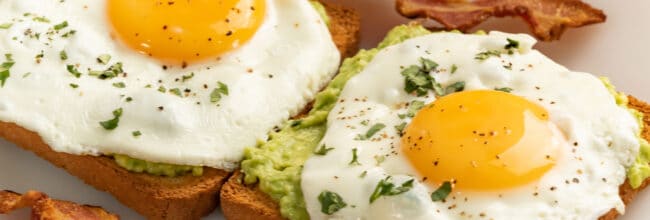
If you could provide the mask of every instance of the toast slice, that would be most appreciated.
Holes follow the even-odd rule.
[[[229,178],[226,184],[222,187],[221,196],[221,207],[224,215],[227,219],[246,220],[264,219],[269,220],[280,220],[284,219],[279,212],[279,204],[255,186],[248,186],[243,184],[243,173],[237,172]],[[637,110],[644,115],[644,129],[641,134],[643,138],[650,141],[650,105],[629,95],[629,107]],[[619,188],[619,195],[626,205],[633,201],[636,195],[650,184],[650,177],[644,181],[640,187],[633,189],[627,180]],[[607,213],[600,217],[599,220],[615,220],[620,214],[614,208]]]
[[[163,177],[146,174],[130,172],[120,167],[110,158],[106,157],[84,156],[55,152],[35,133],[12,123],[0,122],[0,137],[36,154],[100,190],[109,192],[121,202],[149,219],[197,219],[212,212],[218,204],[218,195],[222,186],[230,175],[227,171],[204,167],[204,175],[197,177],[190,175],[179,177]],[[330,33],[343,58],[355,54],[358,48],[358,35],[360,27],[360,19],[356,11],[332,4],[323,3],[330,18]]]

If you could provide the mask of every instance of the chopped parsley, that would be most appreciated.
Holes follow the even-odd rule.
[[[76,30],[72,30],[70,31],[69,31],[65,33],[62,35],[61,36],[61,37],[66,38],[67,38],[75,34],[76,32]]]
[[[122,66],[123,64],[120,62],[114,64],[105,70],[101,71],[93,70],[90,71],[89,75],[93,76],[97,76],[99,79],[103,80],[110,79],[114,78],[118,76],[118,74],[124,73]]]
[[[105,65],[109,63],[111,59],[111,55],[107,54],[103,54],[98,57],[97,58],[97,62],[101,64]]]
[[[2,23],[4,24],[0,24],[0,29],[8,29],[12,27],[13,25],[13,23]]]
[[[62,50],[59,54],[61,60],[64,61],[68,59],[68,56],[65,50]]]
[[[105,121],[99,123],[104,129],[109,130],[113,130],[118,127],[119,122],[123,112],[122,108],[121,108],[114,110],[112,113],[114,117],[115,118]]]
[[[228,95],[229,93],[228,86],[225,84],[221,82],[218,82],[218,87],[214,89],[213,90],[210,95],[210,100],[212,103],[216,103],[220,101],[223,95]]]
[[[5,63],[4,61],[1,65],[0,63],[0,87],[4,87],[5,84],[7,79],[11,76],[10,71],[11,68],[15,63],[13,59],[11,54],[5,54]]]
[[[124,100],[127,102],[129,102],[133,101],[133,98],[132,97],[128,97]]]
[[[34,17],[33,20],[39,22],[45,23],[49,23],[50,21],[50,20],[43,16],[41,17]]]
[[[113,83],[112,85],[117,88],[125,88],[126,86],[124,82],[119,82],[117,83]]]
[[[78,84],[70,83],[69,86],[74,89],[78,88],[80,86]]]
[[[323,156],[327,154],[330,151],[334,149],[335,148],[327,148],[326,145],[322,144],[324,145],[322,145],[317,149],[316,150],[314,153],[314,154]]]
[[[83,74],[82,73],[78,71],[76,67],[73,65],[67,65],[67,69],[70,74],[71,74],[76,78],[81,78],[79,77]]]
[[[508,44],[504,47],[506,50],[515,49],[519,49],[519,42],[515,40],[508,38],[507,37]]]
[[[138,137],[142,135],[143,134],[139,131],[133,131],[132,134],[134,137]]]
[[[445,91],[445,95],[446,95],[457,92],[463,91],[465,87],[465,82],[461,81],[457,82],[456,82],[446,87]]]
[[[406,122],[402,122],[401,124],[395,126],[395,128],[398,132],[398,133],[401,137],[403,134],[404,129],[406,128],[407,124]]]
[[[401,186],[397,186],[389,181],[391,177],[389,176],[381,180],[377,185],[370,198],[369,199],[370,203],[372,203],[378,199],[383,196],[393,196],[401,194],[408,191],[412,189],[414,181],[414,179],[411,179],[401,184]]]
[[[433,90],[437,94],[442,94],[442,89],[440,86],[430,74],[430,72],[435,70],[438,66],[438,64],[431,60],[424,58],[420,58],[421,66],[412,65],[404,69],[401,73],[405,79],[405,88],[404,88],[407,93],[414,93],[418,96],[422,96],[426,95],[429,90]]]
[[[500,57],[501,53],[500,51],[496,50],[489,50],[484,52],[478,53],[475,57],[475,59],[480,60],[482,61],[487,59],[493,56],[498,57]]]
[[[501,88],[496,88],[493,90],[500,91],[509,93],[514,89],[507,87],[503,87]]]
[[[349,165],[355,165],[353,166],[361,165],[358,161],[358,156],[357,154],[358,150],[357,148],[353,148],[352,151],[352,155],[353,153],[352,159],[349,163]]]
[[[458,70],[458,66],[455,64],[454,63],[451,67],[451,74],[453,74]]]
[[[188,75],[183,75],[182,78],[182,82],[184,82],[191,79],[195,76],[194,72],[193,72]]]
[[[68,27],[68,23],[69,22],[65,21],[61,23],[56,25],[52,28],[55,28],[53,29],[57,31],[65,28]]]
[[[450,182],[449,181],[445,181],[438,189],[431,194],[431,197],[432,201],[436,202],[437,201],[441,201],[445,199],[451,193],[452,187]]]
[[[169,92],[179,97],[182,97],[182,94],[180,89],[178,88],[172,88],[174,89],[170,89]]]
[[[419,110],[423,108],[425,104],[423,101],[415,100],[410,103],[405,116],[410,117],[410,118],[414,117]]]
[[[381,123],[378,123],[374,125],[363,135],[359,133],[355,139],[356,140],[368,140],[378,132],[384,128],[386,127],[386,125]]]
[[[162,93],[166,93],[167,89],[163,86],[159,86],[158,91]]]
[[[343,200],[341,196],[336,193],[329,191],[325,190],[319,194],[318,199],[321,204],[321,211],[325,214],[330,215],[346,207],[347,205]]]

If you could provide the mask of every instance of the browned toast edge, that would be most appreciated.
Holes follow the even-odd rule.
[[[273,220],[282,220],[283,218],[280,213],[278,204],[266,194],[254,185],[250,186],[242,184],[243,175],[239,172],[233,174],[222,188],[220,200],[222,211],[227,220],[254,220],[258,219]],[[650,105],[629,95],[629,102],[628,106],[644,114],[644,129],[641,134],[643,138],[650,141]],[[640,187],[633,189],[627,180],[619,187],[619,194],[621,198],[626,205],[633,201],[637,194],[644,189],[650,184],[650,177],[644,181]],[[599,220],[615,220],[620,214],[614,208],[607,213],[600,217]]]
[[[226,181],[230,174],[226,171],[205,167],[203,176],[197,177],[189,175],[180,177],[164,177],[130,172],[118,166],[111,158],[105,157],[83,156],[55,152],[42,140],[38,134],[12,123],[0,122],[0,137],[36,154],[98,189],[110,193],[122,203],[150,219],[197,219],[212,212],[218,204],[218,198],[221,187]],[[356,11],[336,5],[323,3],[330,18],[330,24],[329,28],[333,39],[343,58],[347,57],[356,53],[358,49],[358,40],[360,25],[359,17]]]

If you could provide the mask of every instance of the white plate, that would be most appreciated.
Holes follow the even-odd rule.
[[[604,9],[608,16],[608,21],[604,24],[595,25],[579,29],[572,29],[566,32],[560,42],[540,43],[537,48],[558,62],[574,70],[587,72],[610,77],[618,89],[642,99],[650,101],[650,80],[648,68],[650,64],[650,31],[647,24],[650,19],[650,1],[642,0],[612,1],[604,0],[589,0],[588,2],[599,8]],[[124,219],[142,219],[137,214],[119,203],[106,193],[95,190],[74,177],[42,160],[30,153],[22,150],[12,144],[0,140],[0,189],[9,189],[20,192],[32,189],[44,191],[56,198],[102,206],[108,210],[119,214]],[[394,12],[393,0],[328,0],[357,8],[362,13],[362,48],[373,47],[384,35],[389,28],[407,21]],[[621,220],[642,220],[650,216],[650,210],[642,207],[650,205],[650,190],[645,190],[628,209],[628,213]],[[519,19],[493,19],[479,28],[487,30],[495,29],[512,32],[528,32],[527,26]],[[0,219],[26,219],[30,211],[24,210],[11,215],[0,216]],[[222,219],[221,213],[216,212],[206,219]]]

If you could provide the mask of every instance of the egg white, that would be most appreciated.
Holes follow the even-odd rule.
[[[344,88],[337,104],[328,116],[328,128],[321,144],[333,149],[324,156],[314,155],[306,163],[302,173],[301,186],[311,219],[565,219],[596,219],[613,208],[623,213],[624,207],[617,190],[626,178],[626,170],[633,162],[640,147],[636,138],[639,128],[633,116],[625,109],[617,106],[614,98],[599,79],[589,74],[570,71],[531,48],[536,42],[531,36],[492,32],[488,35],[467,35],[452,33],[436,33],[412,39],[380,51],[361,73],[350,79]],[[491,89],[506,87],[513,88],[512,92],[546,108],[550,115],[550,120],[557,125],[570,143],[578,142],[579,146],[565,145],[557,164],[538,181],[524,186],[496,192],[452,192],[444,202],[433,202],[429,196],[437,187],[425,184],[400,150],[400,136],[394,127],[409,119],[401,119],[397,116],[406,112],[405,104],[415,100],[431,103],[435,101],[434,94],[419,98],[404,92],[404,78],[400,73],[403,67],[418,65],[421,57],[430,59],[440,64],[438,71],[432,74],[443,87],[459,81],[466,82],[465,90]],[[369,199],[379,181],[391,175],[390,182],[399,185],[410,179],[416,179],[413,189],[400,195],[382,197],[370,204]],[[339,194],[348,206],[331,215],[322,213],[318,195],[325,190]],[[503,50],[508,38],[520,41],[519,51],[511,55],[505,54],[482,61],[475,59],[476,54],[489,50]],[[364,134],[373,125],[379,123],[387,125],[372,140],[354,140],[360,134]],[[351,165],[353,149],[357,150],[359,166]],[[455,73],[450,73],[453,65],[459,67]]]
[[[111,36],[111,26],[106,16],[105,0],[88,1],[80,0],[52,1],[30,0],[2,0],[0,4],[0,24],[11,23],[10,29],[0,29],[0,54],[12,54],[16,63],[11,69],[11,75],[0,89],[0,121],[14,123],[37,133],[56,151],[74,154],[123,154],[150,161],[175,164],[207,166],[229,170],[235,169],[245,147],[254,146],[258,140],[263,140],[271,129],[299,111],[332,76],[336,72],[340,57],[324,21],[308,1],[280,0],[267,0],[267,13],[264,22],[256,34],[247,44],[216,59],[191,65],[184,69],[177,67],[164,70],[159,62],[129,49]],[[105,80],[87,75],[87,68],[102,70],[108,66],[97,63],[96,58],[104,53],[112,56],[110,65],[120,61],[128,75]],[[112,111],[119,108],[124,109],[117,129],[108,132],[98,123],[113,118]],[[217,103],[210,102],[210,94],[218,85],[217,81],[228,85],[229,93]],[[65,69],[68,64],[78,65],[82,76],[77,79]],[[179,97],[169,92],[158,92],[161,85],[167,90],[174,88],[180,89],[184,97]],[[69,26],[52,34],[45,33],[65,20]],[[68,38],[60,37],[69,30],[76,30],[75,34]],[[60,51],[65,51],[69,58],[64,61],[60,59]],[[194,77],[184,82],[180,79],[194,72]],[[126,88],[115,88],[112,83],[125,83]],[[35,16],[48,18],[49,22],[36,21]],[[44,56],[37,62],[35,56],[41,52]],[[142,136],[133,136],[134,131],[140,131]],[[37,40],[32,33],[41,33]],[[71,88],[69,84],[77,84],[78,88]],[[185,98],[185,89],[191,90]]]

